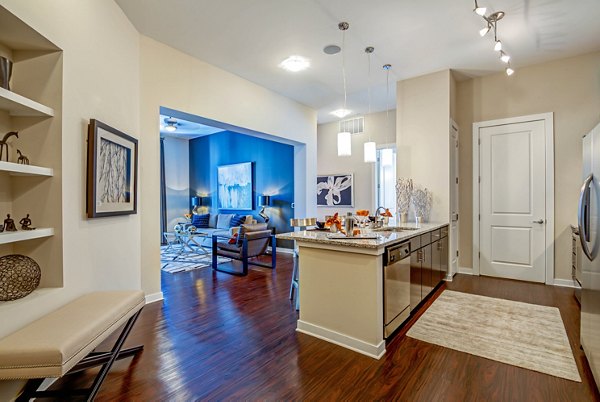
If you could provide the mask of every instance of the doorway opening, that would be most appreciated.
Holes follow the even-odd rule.
[[[394,217],[390,219],[390,224],[395,224],[397,215],[396,206],[396,159],[397,155],[395,146],[385,146],[377,149],[377,155],[375,173],[376,196],[375,200],[375,204],[377,207],[382,206],[390,209]]]

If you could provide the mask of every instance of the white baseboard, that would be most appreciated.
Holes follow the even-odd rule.
[[[458,272],[458,273],[463,274],[470,275],[474,275],[473,270],[472,268],[464,267],[460,267],[459,265]]]
[[[313,336],[315,337],[335,344],[379,360],[386,352],[384,339],[378,345],[374,345],[338,332],[299,320],[298,319],[296,331]]]
[[[145,296],[145,300],[146,304],[148,304],[158,301],[165,299],[162,292],[158,292],[156,293],[150,294]]]
[[[573,288],[578,289],[582,288],[579,285],[575,280],[571,279],[556,279],[555,277],[552,284],[555,286]]]

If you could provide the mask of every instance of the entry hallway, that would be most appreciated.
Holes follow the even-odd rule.
[[[504,364],[405,337],[406,328],[388,345],[388,352],[379,361],[295,331],[296,315],[288,296],[293,260],[288,254],[279,254],[277,271],[253,267],[247,277],[236,277],[206,269],[174,274],[162,273],[165,301],[147,305],[128,340],[129,345],[144,343],[144,352],[137,357],[116,363],[100,391],[98,401],[122,401],[262,400],[332,400],[509,401],[600,401],[590,370],[579,346],[579,309],[571,289],[483,277],[458,275],[446,287],[452,290],[556,307],[560,309],[583,383],[578,383]],[[93,377],[91,371],[60,380],[59,384],[83,382]]]

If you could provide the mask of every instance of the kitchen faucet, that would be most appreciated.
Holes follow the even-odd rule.
[[[385,208],[381,206],[377,208],[375,214],[375,221],[373,226],[374,228],[378,228],[383,226],[383,219],[382,219],[380,214],[380,210],[384,210],[382,211],[385,212]]]

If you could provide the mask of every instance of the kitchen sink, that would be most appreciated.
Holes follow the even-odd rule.
[[[378,232],[386,231],[389,232],[393,232],[412,231],[417,230],[420,228],[405,226],[407,227],[399,226],[386,226],[388,227],[383,227],[372,229],[373,231]]]

